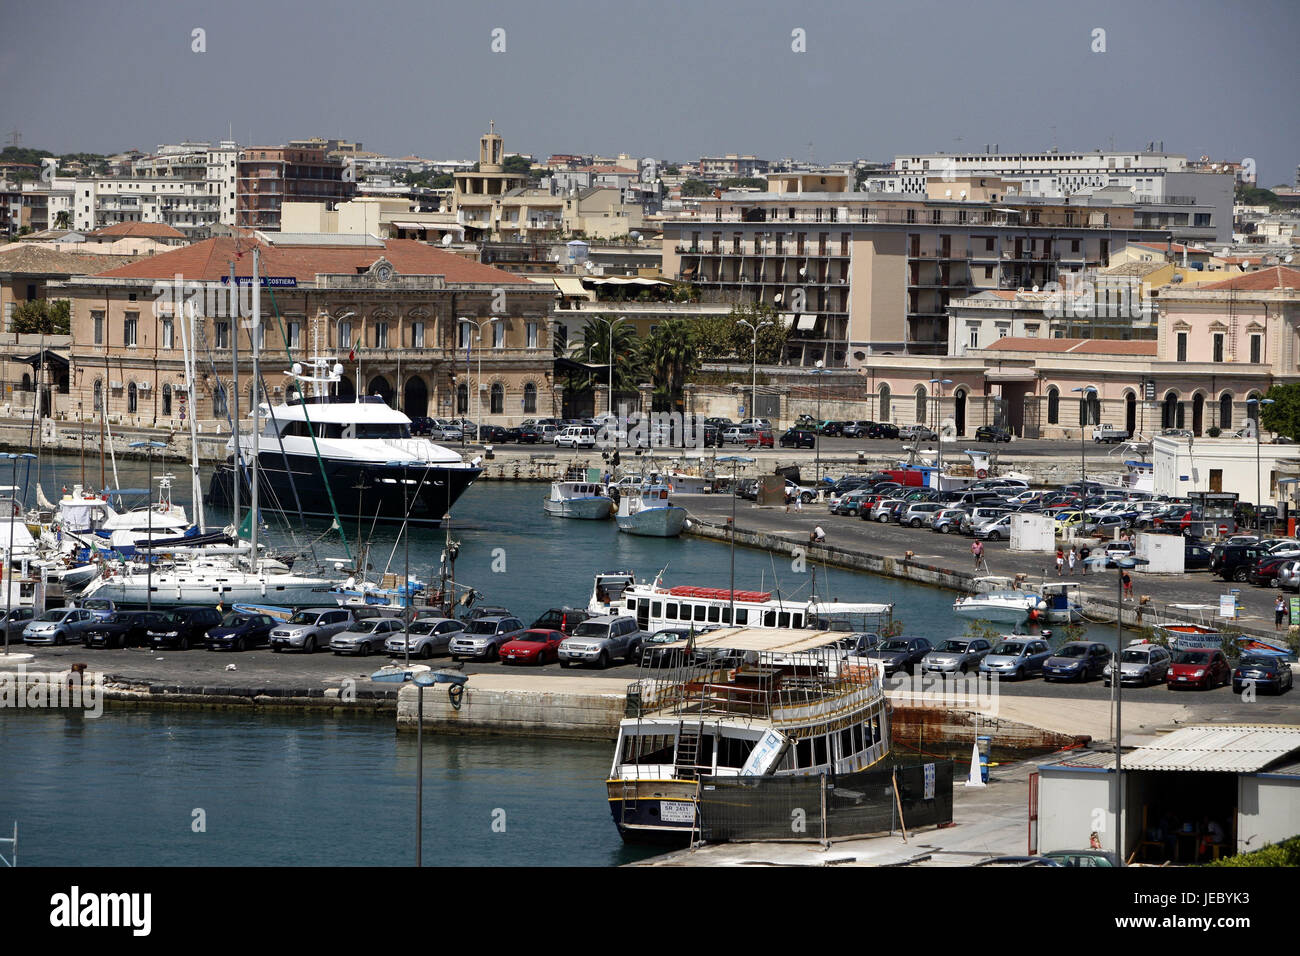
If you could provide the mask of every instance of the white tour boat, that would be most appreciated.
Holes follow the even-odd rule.
[[[614,501],[603,484],[598,482],[572,481],[556,481],[551,484],[549,497],[543,499],[543,509],[549,516],[593,520],[604,520],[609,518],[614,510]]]

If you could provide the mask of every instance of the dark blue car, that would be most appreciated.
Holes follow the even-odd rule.
[[[268,615],[235,611],[226,614],[219,626],[211,628],[207,633],[207,650],[230,650],[241,651],[251,648],[269,646],[271,629],[279,623]]]
[[[1259,691],[1267,690],[1273,693],[1279,693],[1292,687],[1294,678],[1290,665],[1278,654],[1257,652],[1245,654],[1238,663],[1232,674],[1232,683],[1234,692],[1241,692],[1249,685],[1253,685]]]

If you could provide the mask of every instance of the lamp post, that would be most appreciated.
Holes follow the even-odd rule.
[[[930,384],[939,386],[935,396],[936,408],[934,419],[936,426],[937,464],[940,480],[942,479],[943,458],[942,433],[942,427],[940,423],[942,394],[942,386],[951,385],[953,381],[948,379],[935,378],[929,380]]]
[[[1080,501],[1086,497],[1085,433],[1086,426],[1090,419],[1090,411],[1088,407],[1088,399],[1091,394],[1097,394],[1097,389],[1092,386],[1072,388],[1072,392],[1080,393],[1080,438],[1081,464],[1080,487]]]
[[[422,867],[422,799],[423,777],[422,754],[423,696],[424,688],[441,682],[463,687],[468,679],[468,675],[433,671],[425,664],[409,668],[397,667],[386,667],[371,675],[371,681],[404,683],[409,681],[415,683],[417,690],[417,762],[415,866]]]
[[[733,464],[731,485],[732,501],[732,510],[730,526],[730,580],[729,603],[729,623],[735,627],[734,601],[735,581],[735,548],[736,495],[737,487],[738,466],[742,464],[752,464],[755,459],[743,456],[724,456],[716,460],[722,463],[729,463]]]
[[[757,418],[756,409],[756,376],[757,354],[757,338],[759,329],[770,326],[774,324],[770,319],[761,319],[756,323],[752,323],[744,319],[738,319],[736,324],[745,326],[751,330],[753,341],[753,355],[751,385],[751,400],[749,417],[752,419]]]
[[[816,466],[816,481],[819,497],[821,493],[820,457],[821,415],[822,377],[830,371],[824,367],[824,361],[819,359],[812,373],[817,377],[818,386],[817,395],[817,423],[813,430],[815,446]]]
[[[458,317],[458,324],[470,326],[476,330],[472,337],[480,343],[480,352],[478,362],[478,379],[476,383],[475,405],[477,418],[482,419],[481,408],[481,331],[483,326],[492,322],[490,318],[479,321],[466,317]],[[466,415],[468,413],[469,406],[468,397],[468,384],[470,377],[471,335],[467,331],[466,340],[466,368],[467,390]],[[462,448],[465,444],[464,428],[462,426]],[[478,428],[481,422],[476,422],[474,427]]]
[[[598,316],[593,319],[607,326],[607,383],[608,387],[607,414],[613,415],[613,399],[614,395],[613,386],[613,328],[626,320],[627,317],[622,317],[612,320],[608,320]]]
[[[1112,665],[1111,681],[1115,718],[1115,739],[1114,744],[1115,762],[1114,801],[1116,816],[1116,832],[1115,841],[1117,865],[1124,866],[1122,785],[1121,722],[1121,693],[1122,679],[1121,660],[1123,641],[1122,611],[1123,607],[1123,572],[1151,563],[1146,558],[1135,557],[1117,559],[1116,648]]]
[[[1261,474],[1260,446],[1261,442],[1262,421],[1262,406],[1274,404],[1274,400],[1265,398],[1263,399],[1247,398],[1246,405],[1256,405],[1254,419],[1256,438],[1256,480],[1255,525],[1257,530],[1260,526],[1260,517],[1262,509]]]
[[[166,443],[155,441],[140,441],[130,443],[129,448],[147,448],[148,468],[148,539],[150,543],[149,553],[146,557],[146,609],[152,611],[152,567],[153,563],[152,538],[152,516],[153,512],[152,485],[153,476],[152,459],[154,449],[166,448]],[[254,543],[254,550],[251,558],[255,569],[257,557]],[[252,519],[253,525],[257,524],[257,516],[254,504]]]

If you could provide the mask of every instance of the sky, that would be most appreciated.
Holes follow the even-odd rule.
[[[1220,160],[1255,159],[1260,185],[1293,184],[1300,155],[1294,75],[1300,4],[1297,0],[1089,0],[1085,3],[1050,0],[769,2],[765,0],[549,0],[542,2],[403,0],[302,0],[108,0],[7,1],[0,36],[0,143],[9,144],[16,129],[26,147],[108,153],[186,140],[216,141],[231,135],[243,145],[276,145],[309,135],[358,141],[377,153],[476,160],[478,137],[494,119],[508,151],[650,155],[671,161],[732,152],[827,163],[933,151],[1044,150],[1138,149],[1163,140],[1165,151]]]

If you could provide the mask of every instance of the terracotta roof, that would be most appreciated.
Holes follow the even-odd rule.
[[[0,273],[16,273],[71,276],[96,274],[104,270],[105,266],[121,267],[139,260],[140,256],[90,254],[58,251],[28,244],[15,244],[0,249]]]
[[[1300,290],[1300,270],[1279,266],[1275,266],[1247,273],[1243,273],[1230,279],[1199,286],[1200,290],[1270,291],[1280,289]]]
[[[124,222],[101,228],[87,234],[96,238],[121,238],[126,237],[164,239],[182,239],[186,238],[184,233],[164,223],[146,222]]]
[[[1072,354],[1146,356],[1154,357],[1157,353],[1157,342],[1153,340],[1122,340],[1057,338],[1005,337],[987,346],[982,351],[1009,351]]]
[[[261,248],[262,275],[294,278],[301,282],[313,282],[318,274],[353,274],[367,269],[381,257],[387,259],[399,275],[441,275],[451,284],[528,284],[524,278],[409,239],[390,239],[377,246],[348,246],[272,245],[249,239],[213,238],[122,267],[98,273],[105,278],[147,279],[170,278],[179,273],[190,281],[219,281],[229,274],[229,261],[234,261],[237,276],[251,276],[253,246]]]

